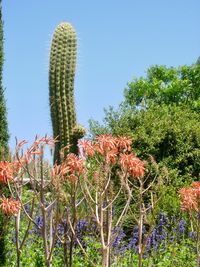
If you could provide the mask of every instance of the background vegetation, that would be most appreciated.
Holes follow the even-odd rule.
[[[200,59],[194,65],[177,67],[153,66],[148,69],[146,77],[136,78],[128,84],[124,92],[124,100],[116,111],[111,107],[105,111],[105,119],[102,125],[96,121],[90,121],[91,144],[87,139],[86,144],[91,157],[82,166],[82,159],[68,154],[69,150],[60,157],[60,148],[73,143],[73,151],[78,155],[77,146],[78,138],[84,134],[84,129],[76,125],[73,94],[75,58],[75,41],[66,41],[72,30],[70,24],[60,24],[57,38],[61,33],[62,41],[55,39],[55,47],[58,45],[58,55],[63,48],[62,57],[69,56],[67,65],[54,57],[56,48],[52,46],[50,101],[53,122],[55,123],[54,138],[58,135],[66,137],[55,153],[53,170],[43,159],[43,147],[53,141],[45,137],[40,140],[36,138],[34,145],[27,151],[27,157],[22,153],[14,158],[13,163],[17,158],[21,165],[14,180],[9,176],[13,183],[11,191],[9,182],[5,187],[5,178],[11,165],[4,162],[8,157],[8,129],[6,107],[2,77],[4,56],[3,49],[3,22],[0,8],[0,163],[3,163],[0,168],[1,211],[0,216],[0,266],[6,266],[66,266],[92,266],[92,261],[97,266],[173,266],[199,266],[199,238],[200,221],[197,215],[200,211],[193,199],[194,210],[187,215],[181,212],[179,193],[181,188],[189,185],[200,178]],[[16,199],[12,201],[19,211],[20,205],[24,203],[23,212],[10,214],[2,204],[9,189]],[[131,183],[127,178],[123,163],[132,155],[130,171],[137,170],[138,179]],[[125,145],[121,151],[119,144],[112,136],[124,136]],[[25,176],[33,180],[21,190]],[[72,76],[68,74],[70,64],[72,64]],[[58,118],[63,124],[60,130],[58,124]],[[102,143],[97,141],[101,134],[112,134],[100,136]],[[122,163],[122,153],[127,159]],[[31,219],[27,224],[27,213]],[[134,170],[133,163],[139,163]],[[4,164],[8,165],[5,173]],[[87,168],[87,175],[82,171]],[[68,55],[71,50],[73,58]],[[132,139],[132,147],[128,148]],[[3,231],[6,224],[7,232]],[[67,34],[63,34],[65,27]],[[144,161],[146,170],[144,175]],[[102,254],[106,259],[102,261]],[[32,197],[32,206],[29,204]],[[91,216],[90,207],[93,212]],[[82,203],[79,207],[77,203]]]

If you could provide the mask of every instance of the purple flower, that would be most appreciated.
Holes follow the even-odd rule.
[[[115,228],[113,231],[114,240],[112,244],[113,249],[114,248],[117,248],[120,244],[125,236],[125,234],[122,228],[118,229],[119,228]]]
[[[186,229],[186,221],[183,219],[181,219],[178,224],[178,231],[180,234],[184,234],[184,233]]]

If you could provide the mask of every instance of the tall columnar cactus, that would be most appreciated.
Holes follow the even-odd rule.
[[[70,145],[70,148],[65,150],[65,154],[71,152],[77,153],[77,140],[84,135],[84,129],[76,125],[76,118],[74,98],[74,83],[76,64],[76,55],[77,45],[76,34],[71,24],[67,23],[59,24],[54,33],[51,46],[50,61],[49,79],[50,97],[49,95],[50,100],[51,116],[53,129],[53,133],[54,137],[58,137],[58,141],[56,144],[54,156],[54,162],[60,162],[60,153],[61,149],[65,147]]]

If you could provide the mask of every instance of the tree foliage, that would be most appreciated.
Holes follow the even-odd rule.
[[[125,91],[125,100],[116,112],[111,106],[106,112],[105,119],[105,123],[102,127],[98,122],[91,121],[91,133],[96,134],[107,132],[117,135],[127,134],[132,137],[134,149],[140,157],[147,159],[151,154],[160,165],[167,167],[170,176],[174,185],[180,186],[180,181],[187,182],[198,179],[200,172],[200,105],[200,65],[197,63],[190,66],[184,66],[177,68],[168,68],[164,66],[153,66],[148,69],[147,73],[147,77],[136,79],[130,83]]]
[[[173,103],[177,105],[183,104],[190,105],[190,107],[196,110],[200,110],[200,65],[198,60],[197,63],[190,66],[185,65],[178,68],[174,68],[172,67],[168,68],[165,66],[153,66],[148,69],[146,78],[141,77],[140,79],[135,78],[133,82],[128,83],[128,87],[125,91],[125,101],[132,107],[140,107],[147,108],[151,104],[165,104],[169,105]]]

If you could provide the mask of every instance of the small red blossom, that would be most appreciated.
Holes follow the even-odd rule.
[[[48,147],[53,148],[54,147],[56,142],[59,142],[55,139],[57,138],[50,137],[46,135],[45,137],[40,138],[40,140],[39,141],[44,144],[50,146]]]
[[[21,161],[19,160],[15,161],[12,163],[12,164],[14,172],[18,172],[22,167],[23,165]]]
[[[72,174],[67,177],[67,178],[71,183],[75,183],[78,179],[78,177],[76,175]]]
[[[124,136],[119,136],[118,138],[117,136],[116,143],[119,150],[119,152],[131,151],[131,146],[132,142],[131,138]]]
[[[190,211],[195,210],[197,213],[200,206],[200,182],[193,182],[190,187],[183,188],[179,190],[179,194],[181,199],[181,209],[184,211]]]
[[[62,179],[64,179],[63,181],[67,180],[71,182],[75,182],[78,178],[79,175],[83,173],[84,169],[84,162],[83,160],[78,158],[76,155],[71,153],[72,154],[67,155],[67,156],[66,160],[59,165],[55,164],[52,170],[52,177],[53,179],[59,177]]]
[[[94,156],[95,153],[93,145],[91,141],[89,140],[81,140],[80,139],[79,144],[81,147],[83,152],[83,156],[85,157],[92,156],[90,157]]]
[[[21,207],[21,205],[19,201],[17,200],[15,200],[11,198],[6,198],[4,197],[0,199],[0,208],[4,214],[9,216],[13,215],[17,215]]]
[[[131,154],[121,154],[120,157],[120,163],[123,169],[129,173],[132,177],[143,177],[144,175],[145,168],[144,167],[144,162],[143,162],[138,158],[136,157],[134,153],[129,153]]]
[[[65,163],[67,162],[65,162],[59,165],[55,164],[52,170],[52,176],[53,180],[52,180],[54,184],[54,179],[55,177],[57,181],[57,177],[60,177],[62,182],[67,180],[73,183],[77,181],[78,179],[77,174],[78,176],[80,169],[77,173],[77,169],[76,168],[77,175],[75,175],[75,174],[71,172],[75,170],[71,168]],[[74,166],[73,167],[74,169]]]
[[[6,184],[7,184],[7,181],[12,181],[13,179],[13,167],[12,163],[8,162],[0,162],[0,182]]]
[[[19,142],[17,141],[16,149],[19,150],[23,145],[29,143],[25,140],[23,140]]]
[[[193,182],[191,185],[191,187],[196,189],[200,189],[200,181],[196,181],[197,182]]]
[[[29,156],[36,154],[34,155],[38,155],[42,154],[42,152],[39,148],[38,145],[34,144],[38,141],[34,141],[36,142],[28,149],[27,154],[29,157],[31,157]]]
[[[116,163],[116,161],[118,154],[118,149],[117,148],[113,148],[113,149],[107,152],[106,157],[106,161],[109,165],[109,163],[114,164]]]
[[[67,167],[68,167],[71,174],[77,173],[75,174],[79,175],[82,174],[84,170],[84,161],[76,156],[75,154],[71,153],[69,154],[68,154],[65,162],[66,166]]]
[[[52,170],[52,175],[53,177],[58,176],[64,176],[66,175],[70,172],[70,168],[63,163],[64,164],[57,165],[56,163],[54,166]]]
[[[42,150],[39,148],[39,144],[38,142],[40,141],[36,140],[30,148],[29,147],[27,151],[24,155],[22,161],[26,164],[28,164],[35,158],[32,156],[36,155],[34,156],[40,155],[42,154]]]
[[[183,188],[179,190],[179,192],[181,200],[181,210],[185,211],[189,211],[193,210],[198,211],[198,205],[197,201],[196,190],[193,188]]]
[[[57,141],[57,140],[51,137],[48,137],[47,135],[45,136],[40,138],[37,136],[35,137],[35,141],[33,143],[27,150],[27,152],[24,156],[24,157],[23,161],[28,164],[34,157],[32,156],[42,155],[43,153],[43,147],[47,145],[48,145],[50,149],[52,149]],[[23,145],[27,143],[27,142],[23,140],[19,144],[18,142],[17,149],[19,150]]]
[[[96,142],[97,141],[94,146],[95,150],[102,155],[106,155],[107,152],[112,150],[116,148],[116,137],[115,139],[112,135],[108,134],[107,135],[105,134],[106,135],[101,135],[96,138]]]

